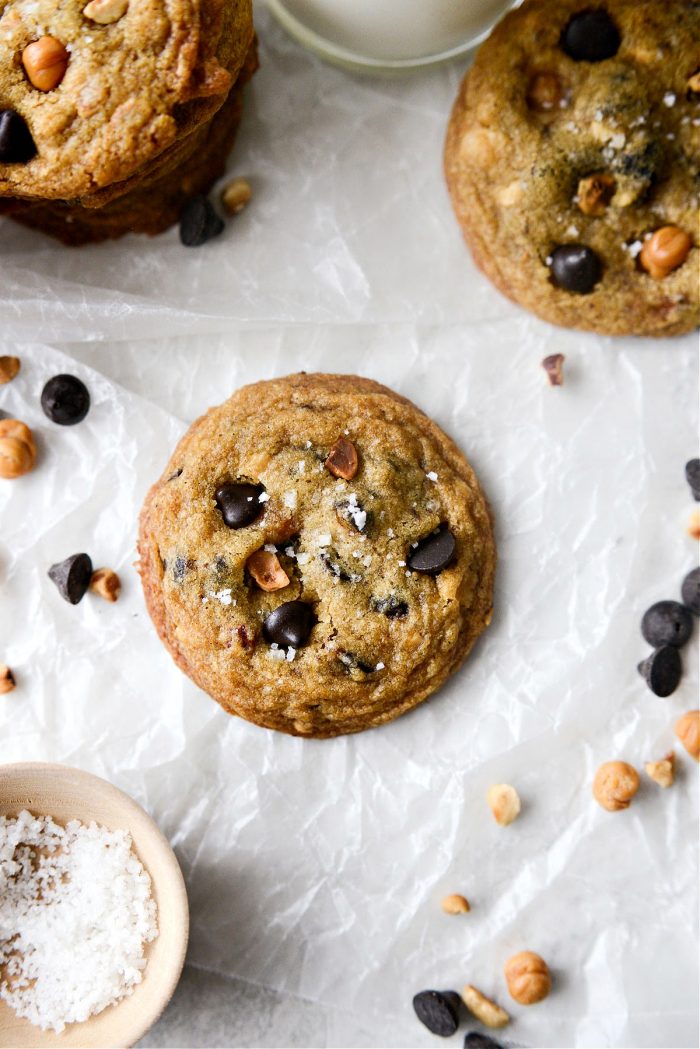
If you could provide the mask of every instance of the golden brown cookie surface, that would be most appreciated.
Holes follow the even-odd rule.
[[[455,102],[446,140],[445,169],[454,208],[476,262],[503,293],[552,323],[610,334],[666,335],[689,331],[700,323],[698,227],[700,163],[700,5],[682,0],[665,3],[618,0],[589,4],[582,0],[528,0],[503,20],[481,48]]]
[[[379,384],[353,376],[301,374],[248,386],[196,422],[186,434],[143,506],[139,539],[140,567],[147,604],[159,633],[180,666],[226,709],[258,724],[297,735],[324,737],[356,732],[388,721],[426,699],[458,667],[490,619],[495,550],[488,508],[472,470],[452,441],[414,405]]]

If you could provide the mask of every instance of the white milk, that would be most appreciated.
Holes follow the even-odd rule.
[[[457,48],[474,39],[493,25],[503,13],[513,5],[513,0],[403,0],[281,0],[281,5],[303,25],[336,46],[371,59],[395,61],[415,59]]]

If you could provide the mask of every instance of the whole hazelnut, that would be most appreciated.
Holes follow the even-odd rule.
[[[31,431],[25,424],[18,420],[10,419],[0,420],[0,478],[13,479],[29,472],[34,467],[36,456],[36,449]]]
[[[470,912],[470,905],[466,898],[460,894],[451,894],[443,898],[441,905],[443,912],[450,915],[464,914]]]
[[[63,80],[69,61],[69,53],[61,42],[54,37],[46,35],[26,46],[22,53],[22,63],[28,78],[33,86],[39,90],[45,92],[54,90]]]
[[[13,380],[19,372],[21,363],[18,357],[4,355],[0,357],[0,384],[5,384]]]
[[[691,238],[686,232],[675,226],[666,226],[657,230],[645,241],[639,256],[640,265],[655,279],[662,279],[684,263],[690,251],[692,244]]]
[[[530,951],[522,951],[510,958],[504,968],[504,972],[510,994],[512,998],[521,1004],[528,1005],[535,1004],[547,997],[551,989],[551,976],[546,962],[537,953]]]
[[[0,663],[0,694],[5,694],[10,692],[16,687],[16,683],[14,675],[11,669],[7,665]]]
[[[593,794],[596,801],[608,811],[615,812],[628,808],[640,785],[639,775],[633,767],[623,761],[611,761],[603,764],[597,771],[593,785]]]
[[[487,800],[493,816],[497,823],[502,826],[506,826],[512,823],[520,814],[521,806],[520,798],[515,788],[508,784],[497,784],[490,787],[487,793]]]
[[[696,761],[700,761],[700,710],[691,710],[682,715],[675,724],[675,734],[686,750]]]

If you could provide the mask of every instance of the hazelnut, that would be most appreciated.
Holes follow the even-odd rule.
[[[7,479],[13,479],[29,472],[34,467],[36,456],[36,449],[31,431],[25,424],[18,420],[10,419],[0,420],[0,477]]]
[[[491,1028],[502,1028],[509,1022],[510,1018],[506,1011],[484,995],[472,985],[466,985],[463,990],[462,997],[464,1003],[471,1013],[484,1025]]]
[[[676,735],[686,750],[696,761],[700,761],[700,710],[691,710],[682,715],[676,723],[674,729]]]
[[[261,589],[267,592],[279,591],[289,585],[290,581],[288,576],[282,567],[276,554],[270,551],[258,550],[249,557],[246,563],[246,567],[250,574]]]
[[[689,90],[695,93],[700,93],[700,69],[698,69],[689,77],[687,82],[687,86]]]
[[[518,203],[523,198],[523,187],[520,179],[515,179],[497,191],[497,196],[498,202],[504,207],[510,207]]]
[[[565,355],[558,353],[546,357],[542,360],[541,364],[545,371],[548,379],[551,386],[560,386],[564,384],[563,375],[563,366],[565,359]]]
[[[603,215],[614,194],[616,186],[615,180],[612,176],[603,173],[589,176],[580,180],[578,186],[575,200],[579,208],[584,214],[598,217]]]
[[[19,358],[12,356],[0,356],[0,385],[8,383],[14,379],[19,372],[21,364]]]
[[[356,450],[352,442],[341,436],[335,443],[331,449],[324,465],[332,475],[349,481],[354,478],[358,469],[358,458]]]
[[[645,770],[652,780],[657,783],[661,788],[668,788],[673,784],[675,771],[675,753],[672,751],[667,754],[665,758],[655,761],[645,763]]]
[[[518,817],[521,807],[520,799],[515,788],[507,784],[498,784],[490,787],[487,793],[487,799],[495,820],[500,826],[506,826],[510,824]]]
[[[99,568],[93,572],[89,586],[90,591],[100,596],[112,604],[117,601],[121,588],[121,583],[119,577],[116,572],[108,568]]]
[[[640,785],[639,775],[633,767],[623,761],[611,761],[603,764],[598,770],[595,776],[593,786],[593,796],[598,803],[608,811],[614,812],[628,808]]]
[[[662,279],[684,263],[690,251],[692,243],[690,236],[684,231],[675,226],[665,226],[657,230],[645,241],[639,256],[641,266],[655,279]]]
[[[100,24],[109,24],[115,22],[121,18],[127,10],[128,0],[91,0],[83,10],[83,15],[90,20]]]
[[[441,905],[443,912],[450,915],[454,915],[466,913],[470,912],[470,906],[468,901],[463,895],[457,894],[450,894],[443,898]]]
[[[546,962],[536,952],[522,951],[510,958],[505,965],[504,972],[510,995],[514,1000],[523,1005],[530,1005],[541,1001],[547,997],[551,989],[551,976]]]
[[[691,513],[688,523],[687,533],[693,540],[700,540],[700,511],[696,510]]]
[[[45,36],[27,45],[22,52],[22,63],[28,78],[34,87],[44,92],[52,91],[60,84],[64,77],[69,61],[69,53],[61,42],[52,36]]]
[[[10,692],[16,687],[16,683],[14,675],[10,668],[7,665],[0,663],[0,694],[5,694]]]
[[[529,82],[526,95],[526,100],[529,108],[537,112],[544,113],[549,112],[559,107],[563,98],[562,84],[558,76],[550,72],[539,72],[533,74]]]
[[[244,178],[236,178],[227,184],[223,189],[221,193],[221,202],[227,214],[232,216],[242,211],[252,198],[252,191],[249,183]]]

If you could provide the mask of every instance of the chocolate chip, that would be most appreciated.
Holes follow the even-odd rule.
[[[700,501],[700,459],[696,458],[687,462],[685,468],[685,475],[692,492],[693,496],[696,501]]]
[[[185,246],[200,246],[221,233],[225,225],[208,199],[202,194],[191,199],[185,206],[181,214],[180,223],[180,241]]]
[[[328,549],[322,551],[319,555],[319,559],[327,570],[343,582],[359,582],[362,578],[361,574],[351,572],[334,549]]]
[[[620,47],[621,37],[617,27],[607,12],[602,8],[585,9],[573,15],[567,24],[561,36],[560,44],[565,53],[576,61],[599,62],[613,57]]]
[[[66,426],[74,425],[82,421],[86,416],[90,408],[90,394],[84,383],[76,377],[68,374],[61,374],[52,378],[45,384],[41,396],[41,406],[46,416],[55,423]]]
[[[503,1049],[500,1043],[486,1035],[479,1032],[469,1032],[465,1035],[464,1044],[464,1049]]]
[[[577,294],[589,294],[601,279],[602,269],[599,257],[591,248],[578,244],[559,245],[552,253],[550,265],[553,284],[562,289]]]
[[[305,602],[294,600],[282,604],[269,614],[264,622],[263,629],[265,640],[269,643],[275,643],[282,647],[292,646],[297,649],[306,643],[316,620],[311,604]]]
[[[91,558],[86,553],[78,553],[67,558],[61,562],[52,565],[48,572],[49,578],[55,583],[61,596],[68,602],[74,605],[79,603],[84,596],[88,589],[92,575],[92,565]]]
[[[638,665],[638,670],[645,680],[648,686],[655,695],[662,697],[666,697],[672,694],[679,684],[682,672],[682,665],[679,651],[677,647],[666,645],[657,649],[644,661]]]
[[[216,489],[215,496],[216,504],[227,527],[233,529],[239,529],[250,525],[257,520],[263,510],[263,505],[258,498],[265,490],[263,486],[244,482],[238,483],[226,483],[221,485]]]
[[[174,580],[181,583],[187,572],[194,567],[195,563],[192,559],[187,559],[180,556],[177,556],[174,563],[172,572]]]
[[[25,120],[17,113],[10,109],[0,110],[0,163],[26,163],[36,155],[37,151],[34,141]]]
[[[680,647],[686,643],[692,632],[692,618],[687,609],[681,604],[675,601],[666,600],[654,604],[644,614],[641,624],[641,630],[645,640],[655,647],[669,645]]]
[[[166,479],[166,483],[170,482],[180,477],[183,473],[183,469],[179,468]]]
[[[358,670],[365,674],[374,673],[377,668],[377,664],[371,664],[363,660],[354,653],[345,651],[341,651],[338,656],[339,661],[349,670]]]
[[[700,568],[695,568],[686,576],[682,583],[681,594],[684,605],[696,616],[700,616]]]
[[[384,615],[391,619],[396,618],[402,618],[408,614],[409,608],[407,602],[401,600],[394,595],[384,598],[373,598],[371,602],[371,609]]]
[[[408,567],[414,571],[436,575],[445,569],[453,559],[456,548],[456,541],[450,530],[446,526],[442,528],[421,540],[416,547],[411,550],[407,557]]]
[[[415,995],[413,999],[413,1006],[418,1019],[434,1034],[444,1037],[450,1037],[458,1030],[461,999],[459,995],[451,991],[442,992],[431,990],[426,990]]]

